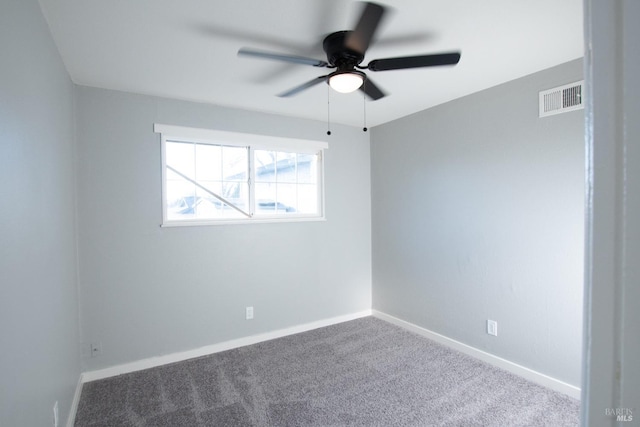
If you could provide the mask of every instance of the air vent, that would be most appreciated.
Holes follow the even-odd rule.
[[[583,100],[584,92],[584,80],[547,90],[539,92],[539,117],[543,117],[580,109],[584,108]]]

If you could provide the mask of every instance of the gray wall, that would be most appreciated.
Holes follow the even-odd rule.
[[[78,115],[78,162],[79,236],[82,336],[85,352],[89,342],[102,342],[103,354],[95,358],[85,358],[85,369],[91,370],[159,355],[188,350],[228,340],[369,309],[371,305],[370,165],[369,136],[356,128],[335,126],[325,156],[326,222],[312,222],[161,228],[161,183],[160,136],[153,133],[153,123],[157,123],[312,139],[326,139],[324,123],[78,86],[76,99]],[[255,320],[244,320],[244,307],[250,305],[255,307]]]
[[[10,0],[0,3],[0,325],[0,426],[52,426],[54,401],[59,401],[60,425],[65,422],[80,373],[75,220],[73,86],[58,55],[36,0]]]
[[[375,128],[372,133],[373,308],[580,387],[583,274],[584,210],[584,114],[583,110],[538,119],[538,91],[579,80],[582,76],[582,60],[577,60],[445,104]],[[486,319],[498,321],[498,337],[486,335]]]

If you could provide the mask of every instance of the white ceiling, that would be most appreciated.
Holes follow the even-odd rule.
[[[280,98],[275,95],[320,75],[328,74],[326,69],[236,56],[241,46],[311,57],[326,60],[320,44],[324,36],[334,31],[352,29],[359,14],[357,2],[338,0],[39,0],[55,41],[73,81],[78,84],[321,120],[327,120],[328,85],[320,84],[292,98]],[[373,59],[461,50],[462,58],[458,65],[421,69],[368,72],[369,77],[389,95],[384,99],[366,102],[367,126],[375,126],[486,88],[583,56],[582,0],[382,0],[391,9],[367,53],[364,65]],[[351,94],[330,93],[331,121],[358,126],[363,124],[363,94],[358,91]]]

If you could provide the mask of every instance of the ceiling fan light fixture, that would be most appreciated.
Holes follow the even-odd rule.
[[[331,88],[338,92],[343,93],[349,93],[353,92],[361,87],[364,81],[364,74],[357,72],[341,72],[332,75],[329,79],[329,84]]]

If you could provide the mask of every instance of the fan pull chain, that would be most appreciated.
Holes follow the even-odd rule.
[[[366,132],[368,131],[367,125],[366,108],[366,94],[364,90],[363,91],[363,118],[364,124],[363,131]],[[364,85],[366,85],[366,78],[363,82],[363,89],[365,89]]]
[[[327,131],[327,135],[331,135],[330,124],[330,87],[331,86],[327,85]]]

